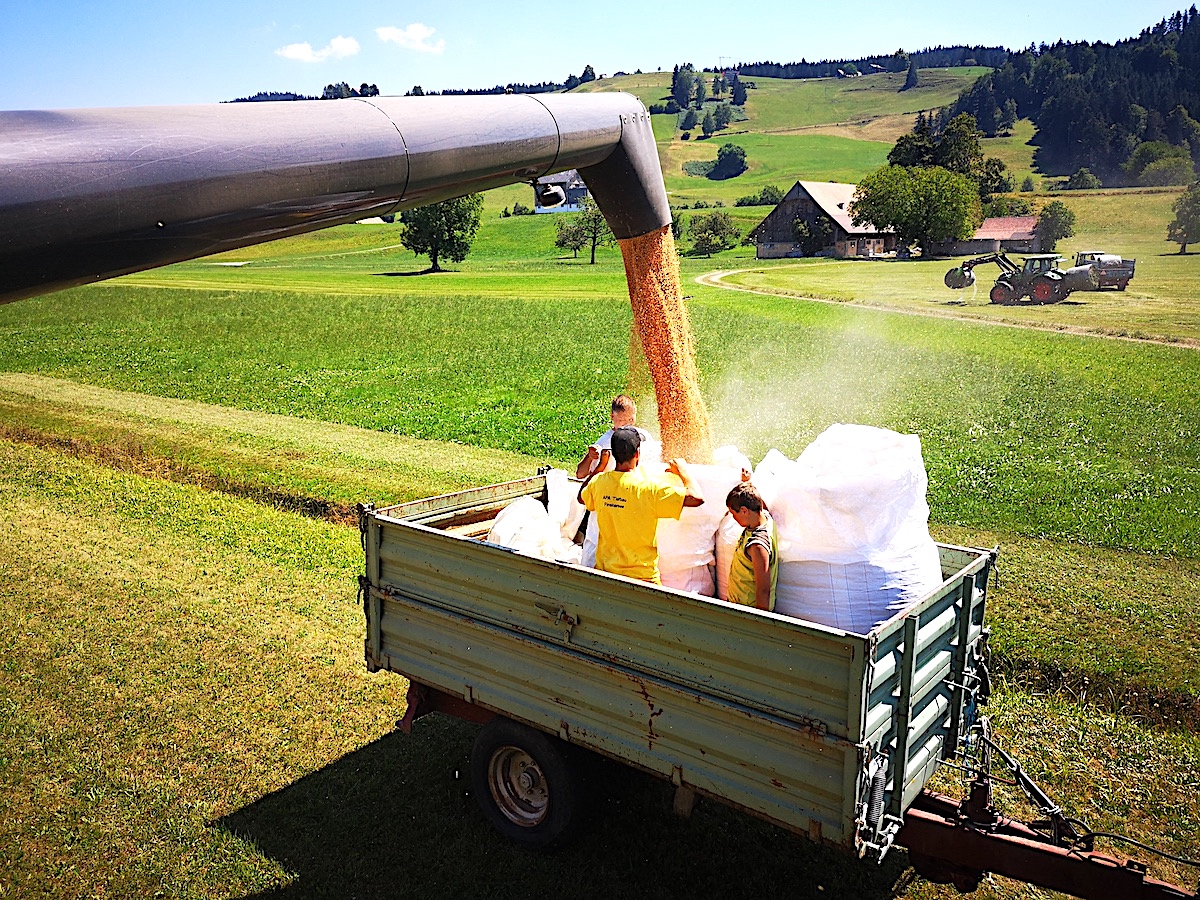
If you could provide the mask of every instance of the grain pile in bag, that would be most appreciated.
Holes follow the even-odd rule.
[[[755,481],[777,523],[781,540],[776,612],[863,635],[937,587],[942,580],[938,550],[928,531],[927,480],[918,437],[867,426],[837,424],[824,431],[794,462],[771,450],[755,471]]]

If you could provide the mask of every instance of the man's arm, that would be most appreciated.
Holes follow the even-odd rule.
[[[597,468],[596,463],[600,456],[600,452],[595,445],[590,445],[587,450],[584,456],[577,466],[576,473],[576,479],[585,479]]]
[[[678,476],[683,483],[685,494],[683,507],[697,507],[705,503],[702,490],[691,474],[689,468],[683,459],[677,458],[671,460],[668,464],[668,471]]]
[[[606,449],[598,453],[599,462],[589,471],[584,476],[576,476],[584,479],[577,495],[577,498],[580,503],[584,503],[583,492],[587,485],[596,475],[601,473],[606,470],[611,454],[610,450]],[[597,448],[593,446],[589,448],[589,455]],[[582,462],[580,468],[582,469]]]

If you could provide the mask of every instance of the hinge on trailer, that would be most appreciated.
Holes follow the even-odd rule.
[[[374,504],[369,503],[360,503],[356,505],[356,509],[360,534],[360,543],[364,552],[366,551],[366,537],[368,529],[368,522],[371,514],[374,510]]]

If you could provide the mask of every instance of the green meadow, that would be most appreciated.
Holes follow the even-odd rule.
[[[718,805],[702,802],[689,821],[672,816],[670,786],[604,763],[588,768],[596,813],[582,842],[551,855],[527,854],[492,834],[469,793],[470,725],[432,716],[407,737],[392,730],[404,707],[405,680],[364,670],[354,504],[394,502],[527,475],[542,465],[572,466],[605,423],[612,394],[631,390],[653,429],[653,395],[631,341],[631,319],[619,251],[602,247],[595,266],[553,247],[555,216],[500,216],[530,192],[523,185],[489,193],[477,244],[467,261],[431,276],[389,225],[350,225],[0,307],[0,536],[0,897],[488,897],[571,896],[949,898],[959,894],[916,878],[899,849],[878,866],[846,858]],[[1054,306],[988,308],[984,268],[976,296],[954,296],[940,282],[949,262],[756,261],[750,248],[680,258],[703,388],[718,443],[734,443],[756,461],[772,447],[794,457],[829,424],[856,421],[920,435],[928,474],[932,532],[940,541],[999,548],[999,576],[988,599],[996,688],[990,710],[999,740],[1072,816],[1185,857],[1200,857],[1200,634],[1193,587],[1200,576],[1200,369],[1197,260],[1163,241],[1174,191],[1062,194],[1077,215],[1077,234],[1059,249],[1108,249],[1139,260],[1129,291],[1081,295]],[[722,201],[745,231],[770,210],[731,207],[736,196],[814,176],[808,165],[836,165],[850,132],[803,134],[784,106],[823,103],[821,91],[868,90],[874,76],[824,85],[759,82],[744,140],[752,171],[724,183],[666,172],[671,196]],[[1051,895],[991,878],[972,896],[1008,900]],[[853,118],[858,99],[846,93],[809,116],[831,125]],[[1157,876],[1192,887],[1196,870],[1142,855]],[[846,179],[877,166],[878,141],[859,140]],[[660,131],[664,160],[714,147]],[[665,84],[657,73],[618,80],[650,103]],[[891,88],[862,107],[882,116],[909,110]],[[1003,788],[1005,812],[1031,820],[1039,814]],[[1004,152],[1033,164],[1020,130]],[[1100,840],[1098,848],[1123,856],[1131,849]]]

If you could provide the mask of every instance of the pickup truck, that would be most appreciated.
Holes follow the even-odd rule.
[[[1105,253],[1101,251],[1078,251],[1075,257],[1075,267],[1092,266],[1096,272],[1098,289],[1114,287],[1123,292],[1135,273],[1136,259],[1123,259],[1118,255]]]
[[[564,742],[579,745],[675,783],[677,810],[687,811],[698,795],[725,802],[820,842],[835,844],[860,855],[885,853],[905,820],[905,814],[941,761],[957,752],[986,690],[984,608],[994,551],[940,546],[943,582],[938,589],[868,634],[857,634],[528,555],[483,541],[500,510],[521,497],[547,498],[545,474],[381,509],[362,507],[361,525],[366,567],[360,586],[366,615],[367,668],[399,673],[411,680],[403,729],[428,712],[443,711],[484,724],[472,756],[472,782],[486,816],[503,834],[526,845],[547,846],[571,831],[580,811]]]

